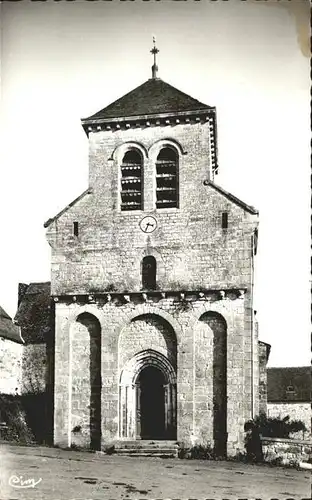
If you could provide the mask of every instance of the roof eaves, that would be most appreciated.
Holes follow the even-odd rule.
[[[21,335],[21,331],[17,324],[9,317],[7,316],[2,316],[2,320],[5,319],[3,320],[5,321],[0,321],[0,337],[18,343],[22,344],[25,342],[24,341]]]
[[[154,119],[159,119],[172,117],[193,116],[191,115],[201,114],[199,115],[215,112],[216,108],[207,106],[207,108],[200,108],[192,110],[184,111],[174,111],[168,112],[154,113],[139,115],[134,115],[115,117],[106,117],[94,118],[90,117],[81,119],[82,126],[87,125],[96,124],[100,124],[104,123],[106,124],[132,121]]]
[[[289,371],[298,370],[311,372],[311,366],[292,366],[288,367],[269,367],[268,370],[273,371],[273,370],[280,371]]]
[[[210,180],[206,181],[205,180],[205,185],[208,185],[212,187],[221,194],[228,198],[231,201],[252,214],[257,215],[259,214],[259,211],[252,206],[248,205],[244,202],[232,194],[222,188],[221,187]]]
[[[56,215],[53,217],[47,220],[44,224],[44,228],[47,228],[73,206],[79,201],[86,195],[88,194],[92,194],[92,188],[89,188],[86,190],[74,200],[70,203],[62,210]]]

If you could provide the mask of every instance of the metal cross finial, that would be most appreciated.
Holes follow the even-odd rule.
[[[159,52],[159,51],[156,46],[156,40],[154,36],[153,37],[153,45],[154,45],[151,51],[149,51],[153,54],[154,58],[154,63],[152,67],[152,79],[156,79],[157,77],[158,67],[156,61],[156,56]]]

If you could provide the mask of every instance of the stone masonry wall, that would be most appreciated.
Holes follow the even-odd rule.
[[[22,344],[10,341],[10,340],[0,337],[0,393],[5,394],[13,394],[20,393],[21,369],[22,355],[24,347]]]
[[[47,374],[47,357],[46,344],[43,343],[39,344],[28,344],[23,347],[22,364],[21,391],[23,393],[34,393],[43,392],[46,390]]]
[[[203,181],[209,177],[208,131],[205,124],[195,124],[114,132],[100,132],[90,135],[90,184],[94,192],[85,196],[50,225],[47,235],[52,248],[52,294],[77,293],[101,291],[113,285],[120,290],[141,290],[141,261],[145,255],[154,255],[157,262],[157,284],[161,289],[211,287],[249,287],[251,282],[251,235],[257,223],[256,217],[230,201],[210,186],[204,186]],[[121,212],[119,208],[120,163],[126,147],[136,146],[144,153],[144,191],[146,200],[143,211]],[[178,209],[155,209],[155,162],[159,149],[166,144],[175,145],[179,154],[179,179],[180,201]],[[147,214],[155,216],[158,222],[158,228],[148,236],[139,229],[139,221]],[[228,211],[228,229],[221,229],[222,211]],[[73,221],[79,223],[79,237],[73,235]]]
[[[77,317],[84,312],[88,312],[98,319],[101,326],[102,382],[101,405],[102,444],[118,438],[118,401],[119,385],[118,358],[124,360],[136,350],[142,348],[135,338],[133,348],[130,337],[126,334],[139,326],[135,318],[139,318],[143,315],[152,315],[158,323],[164,320],[170,324],[175,333],[178,345],[177,358],[177,404],[178,440],[189,443],[193,441],[211,443],[212,415],[209,403],[212,397],[211,388],[202,386],[202,379],[198,375],[201,368],[212,364],[209,334],[206,343],[204,334],[201,343],[202,362],[196,363],[196,357],[194,332],[200,331],[199,318],[208,311],[215,311],[225,318],[227,326],[227,343],[228,347],[227,364],[228,413],[227,420],[228,442],[228,452],[234,454],[238,450],[243,450],[244,422],[251,417],[251,402],[244,394],[250,394],[250,373],[245,377],[244,363],[250,358],[250,350],[245,351],[244,312],[249,297],[237,298],[229,296],[220,301],[217,296],[209,300],[194,300],[189,307],[182,308],[177,300],[171,297],[140,303],[132,302],[122,305],[113,302],[83,305],[75,304],[56,303],[55,399],[55,444],[70,446],[74,426],[85,424],[83,415],[72,407],[74,393],[79,392],[78,385],[71,390],[69,386],[86,373],[87,369],[82,361],[87,343],[80,343],[73,337]],[[162,340],[154,330],[156,342],[151,338],[150,345],[145,339],[143,347],[166,351]],[[208,430],[205,435],[201,429],[203,422]],[[77,361],[73,363],[73,355]]]
[[[264,458],[265,462],[279,462],[280,464],[298,466],[302,462],[307,462],[312,460],[312,442],[303,440],[280,438],[271,438],[263,437],[262,442]]]
[[[139,349],[152,348],[173,359],[172,345],[159,325],[165,319],[171,326],[177,341],[177,404],[178,440],[188,442],[210,442],[213,437],[213,383],[202,375],[210,374],[214,359],[211,329],[203,332],[200,316],[209,311],[214,311],[224,317],[227,327],[226,374],[228,453],[243,450],[244,422],[253,417],[258,408],[258,341],[253,329],[252,293],[253,263],[252,235],[257,224],[257,217],[204,182],[210,175],[209,122],[197,123],[132,128],[124,130],[90,133],[90,192],[56,218],[48,227],[47,238],[52,248],[51,285],[52,296],[60,296],[56,306],[55,383],[55,443],[68,446],[73,442],[72,430],[79,425],[86,429],[88,416],[86,405],[81,423],[72,415],[76,380],[82,377],[82,368],[87,375],[87,365],[77,361],[88,357],[87,340],[80,337],[79,342],[72,338],[72,326],[80,313],[88,312],[98,318],[101,331],[101,375],[102,379],[101,404],[102,441],[106,442],[119,437],[119,375],[118,362],[122,364]],[[144,210],[120,212],[120,165],[127,148],[138,148],[142,154],[144,177]],[[179,208],[155,209],[156,187],[155,162],[160,149],[169,145],[175,148],[179,157]],[[157,268],[156,283],[158,291],[221,290],[222,294],[212,292],[201,300],[196,293],[188,304],[181,298],[166,295],[145,299],[136,297],[125,303],[115,295],[110,303],[99,295],[106,291],[139,292],[142,288],[141,262],[145,255],[155,256]],[[148,235],[142,232],[138,224],[145,215],[153,215],[158,223],[157,229]],[[97,295],[96,304],[79,304],[79,295]],[[141,314],[154,314],[153,325],[139,323]],[[228,213],[228,229],[222,228],[222,212]],[[73,222],[78,222],[79,236],[74,235]],[[84,406],[89,396],[87,391],[79,404]],[[244,293],[240,299],[232,289],[240,290]]]
[[[268,417],[284,417],[289,416],[291,420],[300,420],[304,422],[308,431],[303,434],[302,436],[302,432],[298,433],[298,438],[311,439],[311,421],[312,417],[311,402],[300,402],[274,403],[268,402],[267,409],[267,413]]]
[[[46,390],[46,344],[32,344],[26,345],[17,343],[6,339],[0,338],[0,393],[7,394],[18,394],[42,392]]]
[[[174,367],[176,367],[176,337],[173,329],[169,324],[157,317],[150,315],[146,315],[133,320],[123,329],[119,338],[118,350],[119,356],[118,365],[121,371],[126,363],[128,361],[136,354],[141,351],[148,349],[152,349],[165,355]]]

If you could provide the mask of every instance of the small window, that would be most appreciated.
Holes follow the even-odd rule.
[[[143,258],[142,265],[142,288],[146,290],[155,290],[156,288],[156,259],[152,256],[147,256]]]
[[[156,208],[165,208],[178,207],[178,154],[174,149],[166,147],[162,149],[158,155],[156,163]]]
[[[79,233],[79,227],[78,222],[73,222],[73,228],[74,236],[78,237]]]
[[[286,392],[292,393],[296,391],[294,391],[294,386],[290,385],[288,386],[287,387]]]
[[[136,150],[129,150],[124,155],[121,167],[121,211],[138,210],[143,210],[143,197],[142,188],[143,184],[142,179],[142,158],[140,153]]]
[[[228,212],[222,212],[222,229],[228,229]]]

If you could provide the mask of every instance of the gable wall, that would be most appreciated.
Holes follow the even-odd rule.
[[[93,188],[93,194],[88,194],[49,227],[48,238],[52,246],[52,294],[73,293],[88,293],[104,290],[113,284],[120,290],[139,291],[141,287],[141,262],[144,255],[154,255],[157,262],[157,283],[161,289],[185,289],[204,287],[249,287],[251,282],[251,235],[255,225],[255,217],[230,201],[210,186],[204,186],[203,181],[209,177],[209,124],[193,124],[170,127],[155,127],[94,133],[90,135],[90,183]],[[135,140],[141,144],[143,150],[150,151],[144,161],[145,211],[120,212],[118,205],[119,175],[118,148],[122,143]],[[180,154],[180,209],[154,209],[155,179],[154,165],[157,154],[157,140],[171,137],[180,143],[185,154]],[[155,217],[158,222],[158,229],[148,236],[139,229],[139,221],[147,214]],[[228,211],[229,230],[221,230],[222,211]],[[73,221],[79,222],[79,238],[73,235]]]

